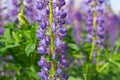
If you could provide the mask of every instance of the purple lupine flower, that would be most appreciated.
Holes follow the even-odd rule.
[[[5,56],[0,56],[0,61],[1,65],[0,76],[7,76],[9,74],[11,76],[15,76],[16,75],[16,71],[10,70],[6,70],[5,68],[7,63],[8,64],[15,66],[15,65],[9,62],[6,61],[10,60],[8,61],[13,61],[14,59],[12,55],[7,55]]]
[[[97,12],[97,21],[96,19],[97,25],[97,32],[96,30],[97,34],[97,36],[100,38],[95,42],[98,43],[102,43],[104,41],[105,27],[105,22],[104,24],[105,20],[104,22],[105,18],[104,16],[103,5],[102,7],[104,0],[99,0],[97,7],[96,6]]]
[[[0,27],[2,27],[2,20],[0,16]]]
[[[38,49],[38,51],[42,56],[39,62],[38,63],[38,64],[41,68],[41,72],[38,73],[38,74],[41,78],[43,80],[49,80],[51,78],[51,74],[49,74],[49,70],[53,67],[51,62],[47,61],[44,56],[46,55],[50,57],[51,54],[52,54],[51,59],[55,61],[55,63],[57,70],[55,75],[54,73],[53,79],[55,80],[60,77],[64,79],[65,80],[67,80],[67,78],[63,73],[62,69],[63,67],[67,67],[68,65],[68,61],[64,58],[66,58],[66,55],[65,54],[68,47],[67,47],[66,43],[61,40],[67,35],[67,30],[64,26],[64,25],[66,22],[67,13],[65,11],[64,13],[63,7],[66,3],[65,0],[54,1],[51,3],[53,3],[52,7],[53,5],[53,16],[52,31],[53,35],[52,36],[54,36],[54,41],[53,45],[54,46],[52,46],[51,45],[51,35],[50,35],[51,33],[49,32],[50,24],[49,20],[50,16],[49,13],[50,15],[49,4],[49,0],[37,0],[36,3],[36,7],[38,10],[37,15],[37,19],[35,20],[37,20],[39,24],[39,28],[37,32],[37,37],[40,41]],[[55,46],[54,51],[55,52],[51,53],[51,48],[52,47]],[[57,60],[58,56],[57,58],[58,55],[62,56],[58,59]]]
[[[57,70],[57,74],[60,75],[62,74],[62,69],[58,68]]]
[[[104,29],[108,31],[108,33],[106,32],[107,35],[105,35],[106,37],[107,42],[108,41],[107,39],[108,37],[110,41],[110,45],[111,51],[113,50],[115,45],[115,41],[118,39],[116,38],[120,35],[118,33],[120,32],[119,29],[119,16],[115,15],[112,11],[110,6],[107,6],[107,9],[105,15],[106,19],[107,19],[105,23],[106,23],[106,28]],[[108,20],[110,21],[107,21]]]
[[[20,1],[18,0],[12,0],[12,7],[11,14],[10,14],[12,18],[11,22],[12,21],[13,22],[17,22],[18,24],[18,15],[20,11]]]
[[[39,66],[44,66],[47,61],[46,60],[44,57],[45,56],[42,56],[40,61],[38,63]]]
[[[2,27],[0,27],[0,35],[3,35],[4,31],[4,28]]]
[[[40,45],[39,49],[38,47],[38,52],[41,54],[46,54],[47,53],[46,48],[44,45]]]
[[[33,1],[31,0],[26,0],[27,3],[31,3]]]
[[[6,4],[4,4],[4,2],[2,2],[2,1],[0,2],[0,27],[2,27],[7,24],[9,20],[9,13],[6,13],[7,10],[8,10],[8,8]],[[3,30],[3,29],[2,29]],[[3,32],[4,32],[4,31]]]
[[[38,30],[37,33],[37,35],[36,35],[38,39],[43,39],[44,38],[44,34],[45,35],[43,30]]]
[[[82,25],[81,27],[82,18],[80,10],[80,7],[79,9],[75,9],[74,6],[75,6],[74,2],[76,1],[73,0],[69,0],[68,6],[67,6],[69,14],[68,12],[68,24],[72,26],[74,30],[76,40],[76,44],[80,45],[79,44],[81,43],[82,39],[81,33],[82,31]]]
[[[92,42],[94,40],[92,40],[94,36],[94,30],[93,23],[94,9],[91,8],[93,7],[89,4],[95,1],[91,0],[86,0],[86,4],[89,5],[89,6],[86,12],[87,14],[86,27],[86,29],[88,32],[86,41],[88,42]]]
[[[35,1],[33,0],[26,0],[25,9],[25,14],[31,24],[33,24],[35,21],[36,14]]]
[[[89,6],[87,11],[87,15],[86,26],[87,32],[88,32],[86,41],[88,42],[92,42],[92,49],[93,49],[90,54],[90,58],[89,59],[94,63],[96,59],[95,58],[95,57],[100,55],[96,55],[100,53],[100,52],[95,51],[97,50],[100,50],[103,45],[99,45],[102,44],[104,40],[105,30],[104,16],[103,5],[104,5],[103,2],[102,2],[99,0],[91,0],[89,3],[89,0],[86,4]],[[97,61],[98,63],[98,60]]]
[[[3,9],[2,6],[0,6],[0,10],[1,12],[0,12],[0,35],[3,35],[4,32],[4,28],[3,28],[3,14],[2,14]],[[0,4],[1,5],[1,4]]]
[[[102,43],[104,39],[105,30],[104,25],[105,27],[104,18],[104,14],[103,7],[102,6],[104,1],[102,0],[94,1],[96,0],[87,0],[86,4],[90,6],[89,7],[87,11],[87,15],[86,26],[87,33],[88,31],[87,40],[85,41],[90,42],[94,41],[93,40],[93,37],[95,37],[95,43],[98,43],[96,44],[101,43]]]

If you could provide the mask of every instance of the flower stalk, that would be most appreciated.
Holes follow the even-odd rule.
[[[51,38],[50,42],[51,40],[50,45],[50,50],[51,58],[54,54],[55,48],[55,42],[54,44],[55,41],[54,36],[54,32],[52,31],[53,23],[53,7],[52,0],[50,0],[49,4],[50,10],[50,15],[48,16],[50,16],[49,20],[50,24],[50,33],[51,33],[50,37],[51,35],[50,40]],[[52,60],[52,66],[51,70],[52,74],[51,72],[52,78],[53,79],[56,73],[56,61],[54,60]]]
[[[18,17],[20,25],[29,25],[29,22],[24,14],[25,9],[24,4],[24,0],[21,0],[20,13],[19,12]]]
[[[37,37],[40,41],[38,49],[38,51],[41,55],[41,58],[39,62],[38,61],[38,66],[42,67],[41,68],[41,72],[38,73],[42,80],[55,80],[59,78],[62,80],[63,79],[67,80],[68,79],[68,75],[63,73],[63,68],[68,66],[68,63],[66,59],[65,60],[66,55],[67,45],[62,40],[66,35],[67,31],[65,27],[64,28],[65,23],[65,19],[67,15],[68,14],[62,11],[63,10],[62,8],[65,4],[65,0],[54,1],[52,0],[37,0],[37,4],[36,6],[38,10],[37,20],[39,24],[39,28],[37,32]]]

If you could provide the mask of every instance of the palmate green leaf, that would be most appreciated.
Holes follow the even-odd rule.
[[[11,33],[9,28],[5,28],[4,36],[5,40],[5,44],[6,46],[10,44],[8,43],[13,43],[13,39],[11,37]]]
[[[6,69],[10,70],[14,70],[19,71],[22,67],[21,66],[17,66],[13,64],[6,64]]]
[[[12,34],[12,36],[15,41],[15,43],[21,42],[20,41],[20,37],[18,33],[13,31]]]
[[[36,21],[32,26],[31,31],[36,33],[36,31],[38,28],[38,23]]]
[[[40,80],[40,77],[38,75],[38,71],[37,73],[35,69],[32,65],[29,69],[29,70],[26,71],[27,74],[31,77],[32,77],[37,80]]]
[[[36,22],[32,25],[31,30],[31,31],[30,35],[34,43],[35,41],[35,44],[37,39],[36,36],[38,28],[38,23]]]
[[[118,61],[119,60],[120,62],[120,54],[119,53],[117,54],[113,57],[113,60]]]
[[[32,44],[28,44],[25,48],[25,52],[28,57],[29,55],[29,54],[35,50],[36,46],[37,45],[30,43]]]
[[[0,43],[3,42],[5,42],[5,40],[4,36],[0,36]]]
[[[77,77],[79,78],[73,77],[72,76],[68,78],[70,79],[68,80],[82,80],[84,79]]]
[[[73,57],[78,58],[84,58],[84,56],[79,54],[74,54]]]
[[[32,66],[31,65],[30,70],[33,72],[35,72],[35,68]]]
[[[89,53],[91,50],[91,46],[92,44],[91,43],[87,43],[83,42],[84,43],[81,43],[80,47],[80,51],[84,53]]]
[[[120,62],[110,61],[110,62],[116,66],[120,69]]]
[[[8,24],[3,27],[8,28],[11,30],[18,30],[18,26],[14,25],[17,23],[12,23],[8,22]]]
[[[5,31],[4,36],[6,39],[10,39],[10,29],[9,28],[5,28]]]
[[[79,51],[79,48],[76,44],[70,43],[69,42],[68,47],[71,47],[69,48],[73,49],[77,51]]]
[[[37,72],[26,71],[27,74],[31,77],[35,78],[35,80],[40,80],[40,77],[39,77]]]
[[[6,47],[0,48],[0,56],[1,55],[3,55],[1,52],[5,52],[8,48],[13,48],[19,46],[21,44],[15,44],[13,45],[7,45]]]
[[[115,43],[114,50],[113,48],[112,54],[114,54],[118,53],[117,50],[119,49],[120,45],[120,37]]]
[[[6,40],[4,39],[0,39],[0,42],[4,42]]]
[[[31,34],[30,36],[31,31],[29,30],[23,30],[23,34],[25,34],[23,36],[27,38],[25,39],[31,39]]]
[[[7,48],[13,48],[19,46],[21,44],[13,44],[15,45],[9,45],[5,47]]]

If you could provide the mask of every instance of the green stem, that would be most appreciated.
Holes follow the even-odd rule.
[[[98,45],[97,50],[97,59],[96,66],[96,70],[100,69],[99,68],[99,64],[100,60],[99,61],[100,51],[100,45]]]
[[[109,65],[109,62],[106,63],[97,71],[100,72],[106,67]]]
[[[23,4],[24,0],[21,0],[21,8],[20,13],[23,14],[24,14],[24,2]]]
[[[87,80],[87,74],[83,74],[84,80]]]
[[[89,63],[84,67],[86,67],[85,70],[86,74],[84,74],[83,78],[84,76],[84,79],[88,80],[89,80],[89,75],[91,64]],[[88,79],[86,79],[86,78],[87,78]]]
[[[50,24],[50,34],[51,32],[50,39],[51,39],[50,42],[51,40],[50,45],[50,52],[52,57],[54,54],[55,47],[54,40],[54,32],[52,31],[53,19],[53,11],[52,0],[50,0],[49,4],[50,10],[50,16],[49,14],[50,18],[49,20]],[[50,79],[54,79],[53,78],[56,73],[56,61],[54,60],[51,61],[52,65],[51,72],[52,78]]]
[[[97,24],[96,20],[97,16],[97,12],[95,11],[94,10],[93,19],[93,26],[94,30],[93,28],[94,32],[93,39],[91,47],[91,51],[89,56],[89,60],[90,62],[88,64],[88,68],[87,75],[88,73],[90,77],[91,76],[91,72],[90,74],[91,70],[90,72],[92,65],[92,63],[93,53],[96,52],[95,49],[96,45],[95,47],[95,42],[97,39],[96,28],[97,30]],[[94,1],[94,8],[96,8],[96,3]]]
[[[94,16],[93,24],[94,30],[94,34],[93,39],[92,46],[90,54],[89,60],[92,61],[92,57],[95,49],[95,44],[96,38],[97,34],[96,36],[97,23],[96,22],[97,12],[95,10],[94,14],[93,18]],[[94,3],[94,7],[96,7],[96,3]]]
[[[89,58],[90,62],[92,61],[92,57],[94,52],[95,47],[94,42],[95,42],[95,38],[93,37],[92,47],[91,50]]]
[[[24,14],[25,8],[24,4],[24,0],[21,0],[20,13],[18,15],[19,19],[18,17],[20,25],[25,25],[29,26],[30,25],[28,20]],[[27,27],[27,29],[28,29],[28,28]]]

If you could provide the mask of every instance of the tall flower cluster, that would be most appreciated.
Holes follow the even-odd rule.
[[[86,24],[86,28],[87,32],[88,32],[86,41],[88,42],[92,42],[94,34],[93,20],[94,16],[94,12],[93,5],[90,4],[94,1],[92,0],[86,0],[86,4],[89,5],[87,12],[87,17]]]
[[[76,43],[77,44],[79,45],[80,44],[82,40],[82,36],[81,35],[82,29],[81,24],[82,18],[81,14],[80,9],[77,9],[77,10],[74,8],[75,4],[74,5],[75,1],[73,0],[69,0],[68,6],[67,6],[69,14],[68,12],[68,16],[69,20],[68,20],[70,25],[72,25],[75,33]]]
[[[104,37],[105,34],[105,22],[104,11],[103,7],[104,3],[104,0],[99,0],[97,3],[97,21],[96,19],[97,23],[97,37],[98,35],[97,43],[102,43],[104,40],[105,35]]]
[[[31,24],[33,24],[35,21],[36,12],[35,5],[35,1],[33,0],[26,0],[25,3],[26,1],[25,8],[25,14]]]
[[[4,30],[3,31],[3,27],[2,24],[3,26],[2,21],[2,15],[0,13],[0,35],[2,35]]]
[[[20,11],[20,1],[18,0],[12,0],[12,4],[13,6],[11,12],[11,14],[10,14],[12,17],[12,21],[14,22],[18,22],[18,15]]]
[[[87,9],[87,13],[86,28],[87,32],[88,30],[87,41],[90,42],[94,42],[95,44],[100,43],[102,43],[104,39],[104,35],[105,31],[104,26],[105,26],[104,21],[104,13],[103,8],[104,0],[86,0],[86,2],[89,6],[88,11]]]
[[[5,69],[7,63],[8,64],[15,65],[11,63],[9,63],[5,60],[13,61],[14,60],[12,55],[8,55],[6,56],[0,56],[1,69],[0,70],[0,76],[6,76],[10,74],[11,76],[15,76],[16,75],[16,71],[8,70]]]
[[[118,16],[117,16],[113,13],[111,7],[109,6],[111,5],[107,6],[106,15],[105,13],[106,19],[110,20],[107,22],[107,29],[109,34],[107,35],[109,35],[110,43],[111,50],[113,50],[113,49],[115,45],[115,43],[117,39],[118,34],[117,36],[117,34],[119,29],[117,28],[119,19]]]
[[[3,8],[4,7],[0,6],[0,12],[1,10],[0,15],[0,35],[3,35],[4,30],[3,25],[3,13],[2,15]],[[1,5],[2,5],[1,1],[0,4]]]
[[[65,25],[66,21],[67,14],[64,10],[63,7],[66,3],[65,0],[37,0],[36,2],[36,6],[38,10],[37,19],[37,20],[39,24],[39,28],[37,32],[37,37],[40,41],[38,49],[38,51],[41,55],[41,58],[38,64],[41,68],[41,72],[38,73],[42,80],[48,80],[52,79],[53,80],[57,80],[57,78],[59,78],[63,80],[67,80],[68,79],[68,75],[64,73],[63,68],[67,67],[68,65],[68,63],[66,59],[66,53],[67,47],[66,43],[61,40],[67,35],[67,30],[64,25]]]
[[[29,24],[29,23],[33,24],[35,21],[36,13],[35,4],[33,0],[12,0],[12,8],[10,16],[11,16],[11,21],[13,22],[17,22],[18,23],[19,22],[21,24]]]
[[[93,61],[97,60],[96,61],[96,70],[99,69],[99,58],[98,58],[100,55],[100,50],[102,46],[103,45],[99,45],[102,44],[102,43],[104,39],[105,29],[104,25],[105,27],[104,18],[104,12],[103,10],[104,0],[86,0],[86,4],[89,5],[87,12],[86,28],[86,29],[88,32],[87,38],[86,41],[88,42],[92,42],[91,50],[89,58],[90,61],[94,60]]]
[[[0,17],[0,27],[2,27],[2,13],[1,15],[2,11],[2,7],[0,5],[0,12],[1,10]]]

